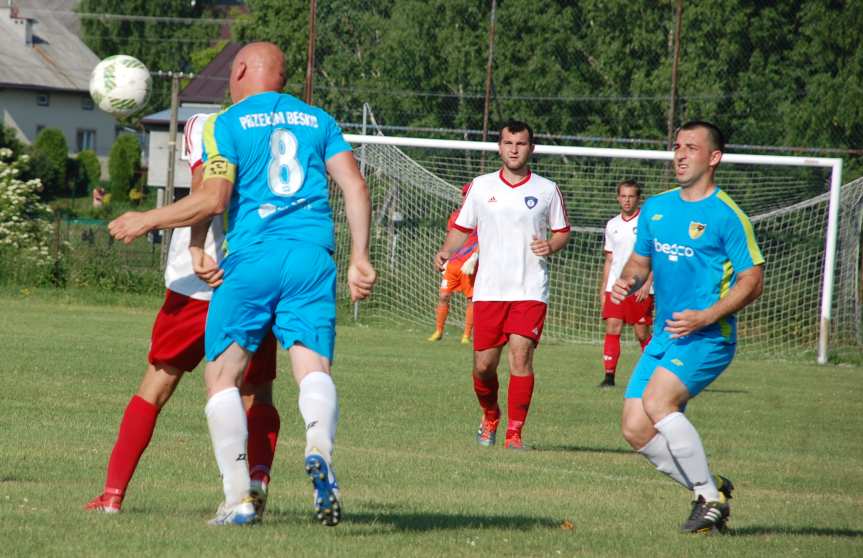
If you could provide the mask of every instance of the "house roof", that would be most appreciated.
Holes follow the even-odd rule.
[[[180,93],[180,102],[185,103],[210,103],[220,105],[225,101],[231,65],[236,53],[241,49],[242,45],[238,43],[228,43],[222,50]]]
[[[8,6],[0,7],[0,59],[0,87],[77,91],[89,91],[89,75],[99,60],[97,56],[67,27],[68,21],[52,14],[43,8],[47,7],[68,12],[77,3],[66,0],[16,0],[18,17],[14,18]],[[30,25],[32,30],[32,44],[26,43],[25,30]],[[37,8],[39,12],[28,17],[28,8]]]
[[[178,106],[178,130],[181,130],[186,121],[194,115],[199,113],[210,114],[218,112],[221,108],[220,106],[197,104]],[[148,115],[141,119],[141,123],[147,128],[156,128],[164,126],[167,127],[170,123],[170,108],[162,111]]]

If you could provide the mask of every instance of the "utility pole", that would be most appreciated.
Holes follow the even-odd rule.
[[[495,34],[496,10],[496,0],[491,0],[491,8],[489,30],[489,43],[485,89],[483,118],[482,141],[486,142],[488,138],[489,118],[490,107],[493,76],[493,61]],[[481,171],[484,171],[485,157],[485,150],[481,154]]]
[[[175,164],[177,147],[176,143],[178,123],[178,117],[180,78],[191,78],[195,75],[179,72],[165,72],[159,71],[154,74],[159,77],[167,77],[171,79],[171,102],[168,144],[168,163],[165,193],[163,202],[165,206],[174,202]],[[160,266],[163,271],[165,269],[172,233],[172,229],[164,229],[162,233]]]
[[[668,129],[667,144],[669,148],[673,144],[677,106],[677,91],[678,71],[680,55],[680,50],[682,26],[683,0],[676,0],[675,28],[674,35],[673,58],[671,82],[671,90],[670,103],[668,115]]]
[[[306,103],[312,104],[313,79],[315,60],[316,26],[316,0],[310,0],[309,19],[309,31],[307,55],[307,67],[304,91],[304,99]]]

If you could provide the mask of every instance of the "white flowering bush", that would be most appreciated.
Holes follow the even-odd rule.
[[[40,179],[34,179],[25,181],[18,178],[29,159],[26,154],[16,158],[10,148],[0,148],[0,250],[7,266],[11,257],[23,264],[36,264],[40,266],[52,266],[49,249],[52,236],[52,210],[38,197],[42,187]]]

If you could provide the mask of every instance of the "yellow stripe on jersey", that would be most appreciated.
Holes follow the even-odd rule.
[[[730,259],[723,264],[723,274],[720,281],[720,290],[719,295],[720,299],[724,298],[729,294],[731,279],[734,272]],[[732,327],[727,318],[721,318],[719,321],[720,331],[723,336],[730,339],[732,332]]]
[[[215,136],[215,128],[218,118],[225,111],[222,111],[207,119],[204,126],[203,135],[203,141],[207,156],[207,160],[205,168],[204,179],[215,178],[223,179],[233,183],[236,176],[236,166],[225,158],[219,153],[218,146]]]
[[[724,191],[720,191],[717,196],[718,198],[734,211],[741,223],[746,237],[748,249],[753,265],[763,264],[765,261],[758,245],[756,239],[751,223],[745,214],[733,200]]]

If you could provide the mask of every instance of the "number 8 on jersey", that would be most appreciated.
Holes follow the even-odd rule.
[[[278,196],[291,196],[296,193],[303,184],[304,176],[304,170],[296,157],[298,148],[297,140],[293,133],[283,128],[277,128],[271,133],[270,144],[271,157],[268,172],[268,184],[271,191]]]

